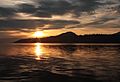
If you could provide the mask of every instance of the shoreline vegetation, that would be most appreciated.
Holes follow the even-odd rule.
[[[112,34],[97,34],[83,35],[76,35],[75,33],[71,32],[65,32],[67,33],[63,33],[61,34],[56,36],[52,36],[43,38],[31,38],[21,39],[14,42],[15,43],[120,43],[120,32]]]

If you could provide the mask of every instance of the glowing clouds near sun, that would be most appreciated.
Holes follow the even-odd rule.
[[[39,38],[44,36],[44,33],[41,31],[36,31],[33,35],[34,37]]]

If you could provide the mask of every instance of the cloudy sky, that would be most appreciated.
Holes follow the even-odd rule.
[[[120,0],[0,0],[0,38],[17,38],[31,37],[31,34],[39,30],[44,32],[45,36],[51,36],[59,34],[64,32],[71,31],[72,31],[79,35],[80,34],[105,33],[114,33],[120,31]]]

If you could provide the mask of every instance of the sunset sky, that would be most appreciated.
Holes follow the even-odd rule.
[[[106,34],[105,33],[109,34],[110,33],[114,33],[120,31],[120,0],[0,0],[0,38],[21,38],[32,37],[33,33],[37,31],[43,31],[44,35],[42,36],[52,36],[57,35],[64,32],[71,31],[72,31],[79,35],[82,34],[102,33]]]

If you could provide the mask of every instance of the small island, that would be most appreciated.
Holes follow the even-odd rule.
[[[76,35],[75,33],[71,32],[65,32],[67,33],[63,33],[61,34],[56,36],[52,36],[43,38],[33,38],[21,39],[14,42],[15,43],[38,43],[36,42],[43,43],[120,43],[120,32],[112,34],[97,34],[83,35]]]

